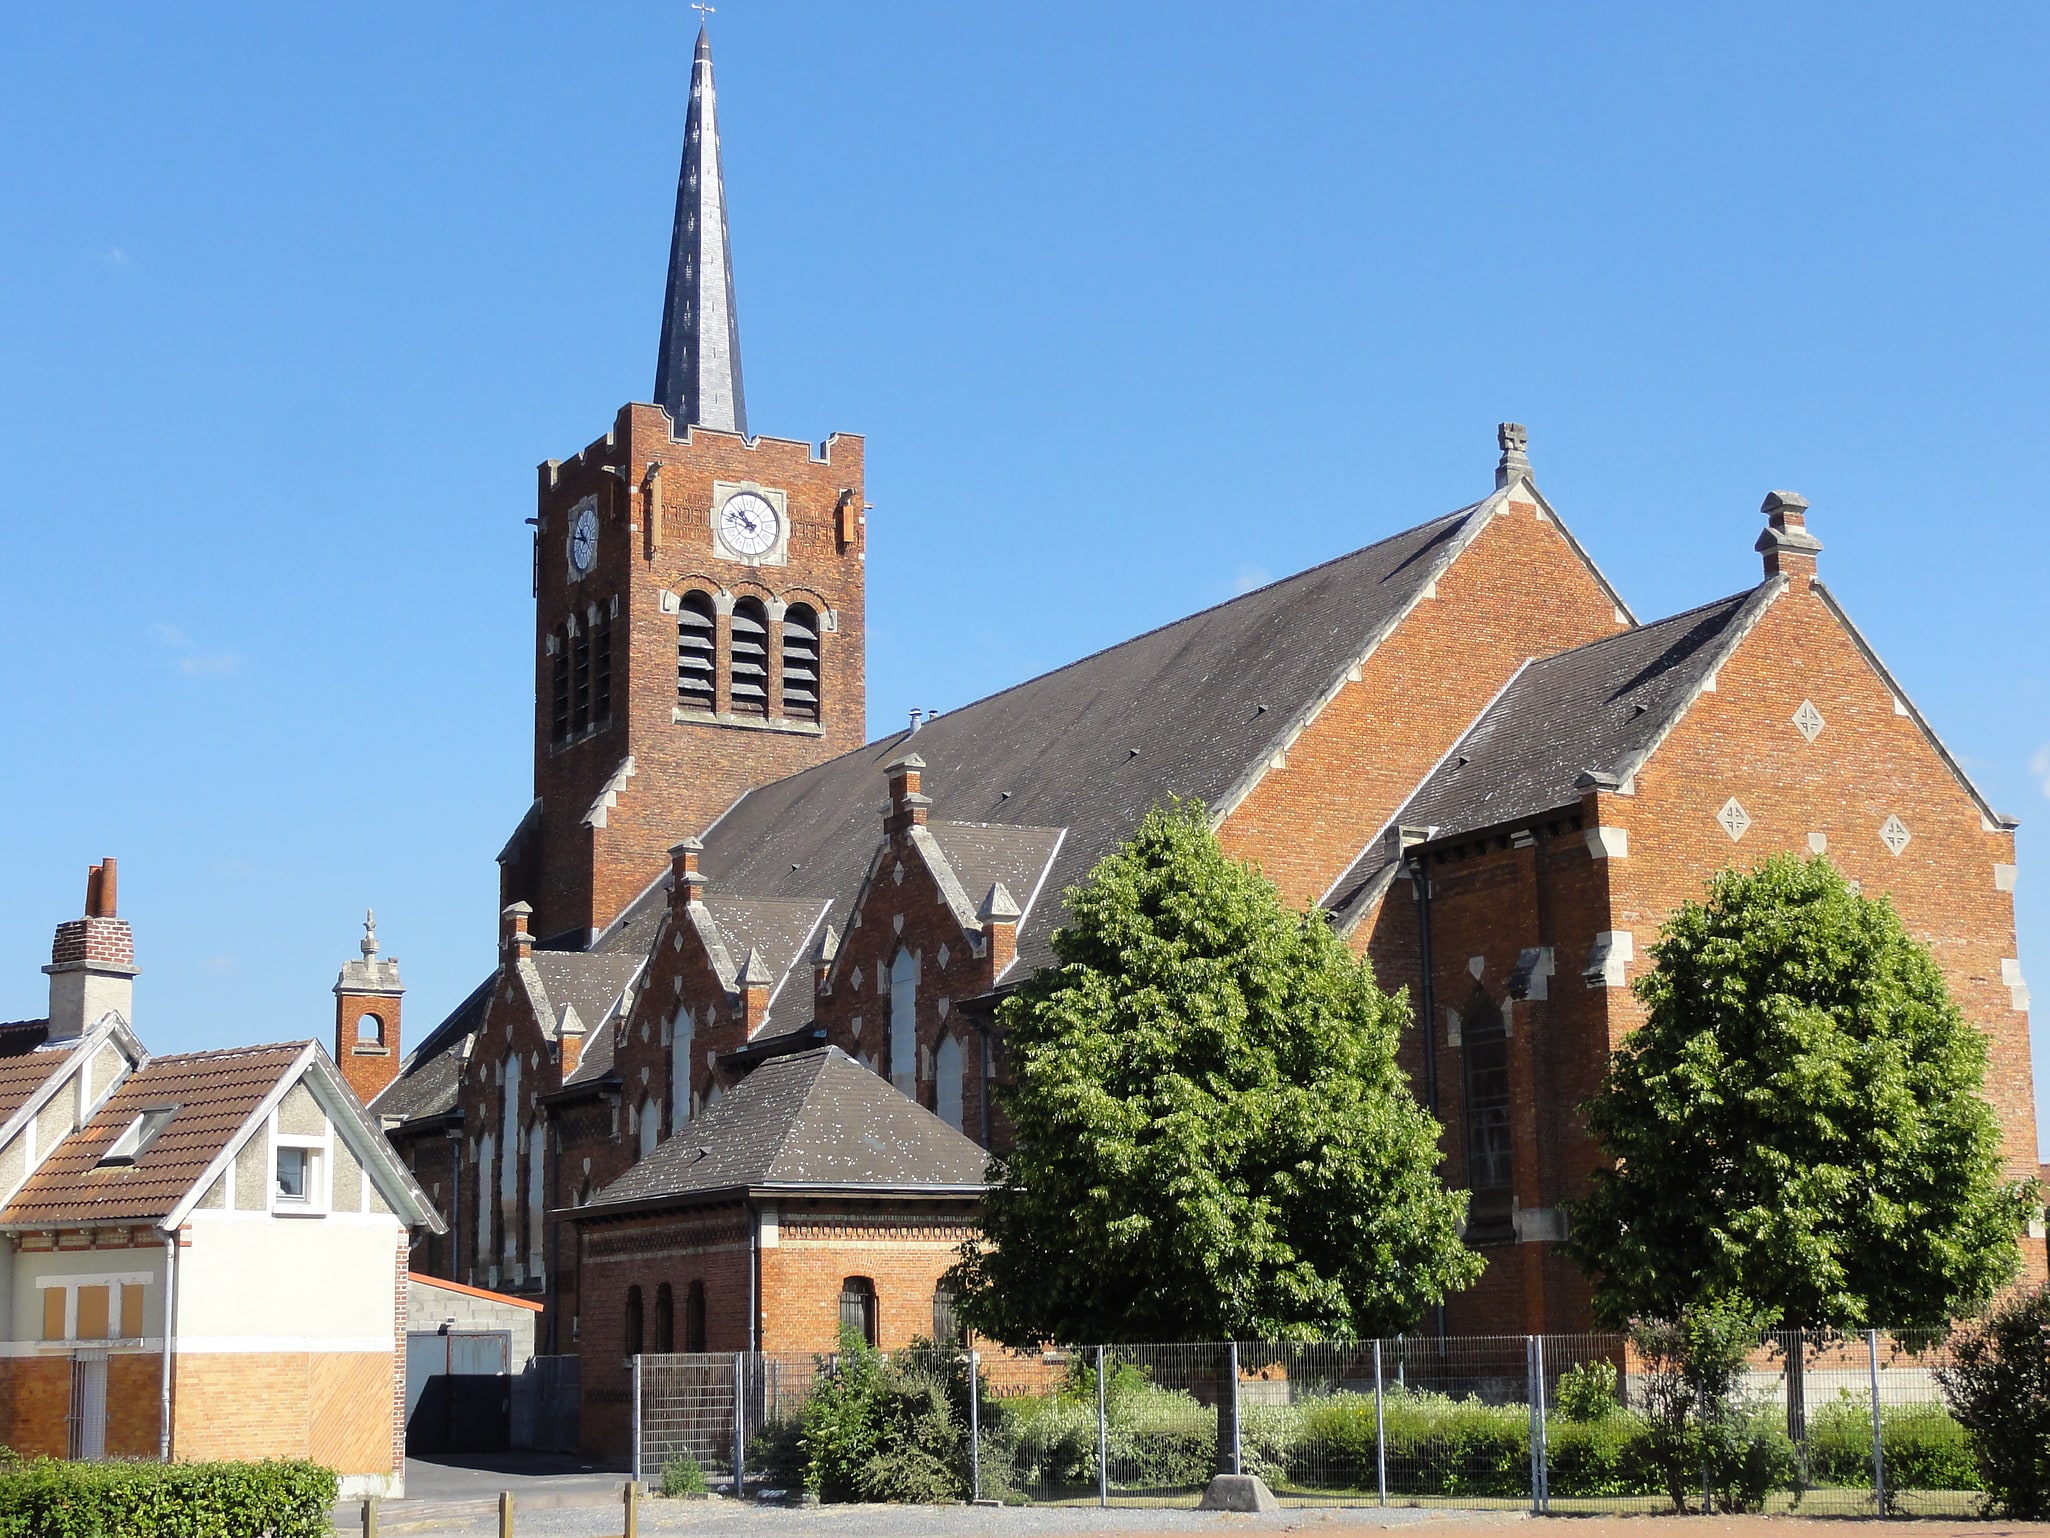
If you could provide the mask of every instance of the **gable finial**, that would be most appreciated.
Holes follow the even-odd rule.
[[[1527,456],[1528,432],[1523,424],[1511,422],[1499,423],[1497,435],[1500,458],[1494,475],[1497,489],[1505,488],[1515,480],[1529,474],[1530,466]]]
[[[365,960],[369,961],[375,958],[379,948],[376,936],[376,922],[373,910],[367,908],[364,923],[364,934],[358,945]]]
[[[706,18],[716,9],[708,3],[692,3],[702,16],[693,59],[660,340],[654,398],[680,429],[696,426],[747,435],[715,86]]]

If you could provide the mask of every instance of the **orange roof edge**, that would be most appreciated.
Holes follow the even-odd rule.
[[[439,1278],[408,1271],[409,1281],[482,1299],[524,1308],[538,1313],[544,1310],[544,1304]]]

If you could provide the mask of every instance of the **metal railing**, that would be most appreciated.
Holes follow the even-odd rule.
[[[1258,1474],[1285,1506],[1433,1505],[1562,1513],[1713,1509],[1833,1514],[1963,1515],[1978,1510],[1980,1486],[1966,1435],[1943,1402],[1937,1375],[1950,1358],[1939,1342],[1877,1333],[1826,1339],[1779,1334],[1760,1342],[1727,1401],[1685,1421],[1673,1419],[1669,1386],[1622,1334],[1401,1338],[1352,1342],[1117,1345],[949,1355],[976,1385],[945,1456],[963,1470],[970,1498],[1112,1506],[1194,1506],[1214,1473]],[[816,1384],[839,1367],[834,1355],[749,1353],[636,1357],[633,1375],[634,1478],[658,1484],[668,1460],[687,1453],[715,1486],[750,1494],[803,1487],[799,1423]]]

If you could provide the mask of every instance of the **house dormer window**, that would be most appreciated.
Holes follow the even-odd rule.
[[[146,1109],[133,1119],[97,1163],[102,1166],[132,1165],[144,1153],[180,1109],[176,1104]]]

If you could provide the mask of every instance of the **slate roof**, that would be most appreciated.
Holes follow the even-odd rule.
[[[1403,806],[1387,830],[1334,886],[1325,905],[1344,917],[1381,884],[1395,861],[1394,829],[1399,826],[1432,828],[1438,840],[1578,803],[1584,791],[1575,782],[1588,770],[1627,778],[1683,712],[1778,589],[1769,584],[1525,665]]]
[[[609,1019],[612,1009],[640,969],[645,956],[626,953],[563,952],[535,950],[531,960],[541,978],[556,1019],[546,1023],[559,1028],[567,1008],[573,1007],[587,1032],[593,1032]]]
[[[601,1214],[609,1206],[748,1188],[799,1188],[957,1191],[968,1195],[982,1190],[989,1156],[982,1148],[833,1046],[766,1061],[738,1086],[610,1184],[581,1213]]]
[[[312,1043],[293,1043],[156,1057],[130,1075],[81,1130],[64,1140],[0,1213],[0,1223],[16,1226],[162,1220],[170,1213]],[[98,1167],[98,1160],[142,1110],[172,1104],[180,1110],[132,1164]]]
[[[459,1086],[462,1041],[482,1026],[496,981],[496,973],[486,977],[402,1062],[398,1077],[369,1104],[371,1115],[409,1120],[439,1114],[453,1107]]]

